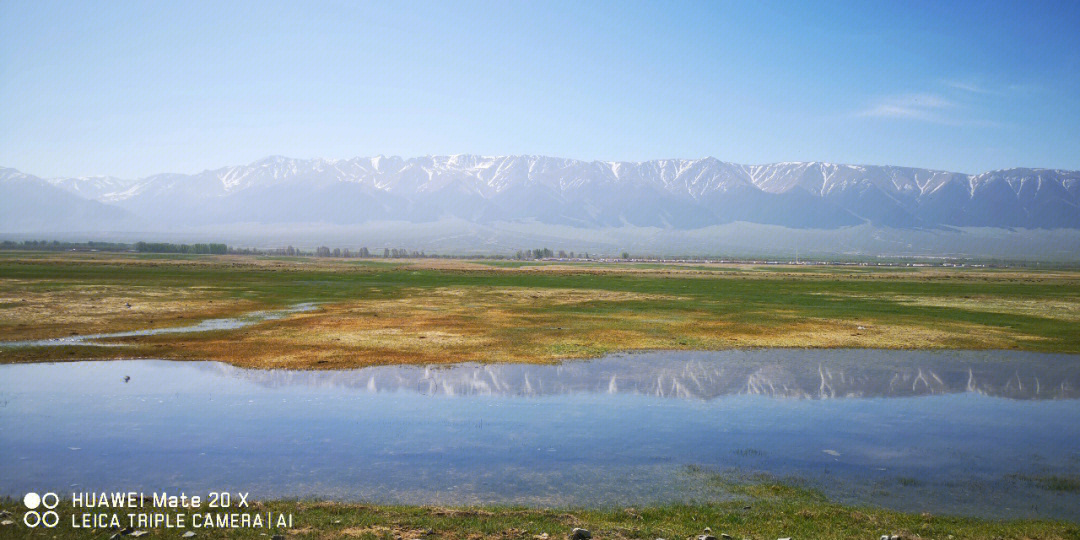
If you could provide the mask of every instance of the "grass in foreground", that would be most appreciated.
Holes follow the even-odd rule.
[[[477,539],[485,538],[533,540],[565,538],[575,526],[590,530],[596,539],[683,539],[696,537],[708,526],[718,538],[723,533],[738,538],[774,540],[781,537],[827,539],[874,538],[887,534],[904,538],[1007,539],[1080,539],[1080,526],[1074,523],[1043,520],[995,520],[910,514],[877,509],[849,507],[829,502],[814,491],[769,482],[742,487],[737,500],[710,504],[653,506],[639,508],[554,510],[505,507],[446,508],[442,507],[390,506],[312,501],[288,501],[256,502],[248,511],[293,514],[292,529],[198,529],[196,538],[263,538],[279,533],[288,538],[350,538],[398,540],[419,539]],[[111,536],[115,531],[71,529],[71,506],[61,503],[61,525],[54,529],[28,529],[21,525],[22,509],[18,501],[0,500],[0,507],[12,512],[18,524],[0,527],[0,536],[8,538],[79,538]],[[146,538],[179,538],[186,529],[150,529]]]
[[[1016,349],[1080,354],[1080,271],[903,268],[761,267],[747,266],[550,264],[497,266],[454,260],[372,261],[214,256],[155,256],[7,253],[0,257],[0,333],[5,341],[191,324],[198,320],[305,302],[320,302],[320,310],[233,331],[120,339],[129,347],[0,349],[0,363],[73,358],[129,358],[214,359],[249,367],[340,368],[386,363],[553,362],[565,358],[592,357],[619,350],[664,349],[719,349],[743,347],[824,347]]]

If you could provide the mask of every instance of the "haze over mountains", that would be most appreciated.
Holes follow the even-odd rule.
[[[866,223],[895,227],[970,226],[1050,228],[1080,228],[1080,171],[1013,169],[970,175],[918,168],[802,163],[742,165],[712,159],[632,162],[589,162],[538,156],[489,157],[460,155],[413,158],[381,157],[342,160],[266,158],[245,166],[227,167],[192,175],[161,174],[135,180],[100,177],[41,179],[10,169],[0,169],[5,200],[18,201],[24,215],[47,215],[46,206],[70,208],[80,227],[105,228],[136,217],[152,225],[187,226],[247,222],[265,223],[316,222],[355,224],[378,220],[433,221],[451,216],[475,222],[527,221],[583,227],[616,227],[624,225],[688,229],[738,221],[804,228],[832,228]],[[36,229],[46,224],[5,213],[4,230]]]
[[[813,162],[742,165],[711,159],[633,162],[582,161],[539,156],[457,156],[379,157],[336,160],[269,157],[244,166],[227,167],[195,174],[160,174],[139,179],[96,177],[43,179],[12,169],[0,169],[0,233],[25,233],[103,231],[146,231],[173,232],[200,228],[281,226],[291,224],[346,226],[386,222],[421,224],[448,220],[487,228],[499,224],[528,224],[578,229],[651,228],[668,232],[697,230],[737,222],[777,226],[793,229],[838,230],[853,227],[928,230],[974,227],[1044,229],[1080,229],[1080,171],[1017,168],[973,175],[907,167],[846,165]]]

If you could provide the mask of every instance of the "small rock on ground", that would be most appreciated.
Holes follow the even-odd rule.
[[[571,540],[589,540],[592,536],[591,532],[586,529],[580,528],[574,528],[572,531],[570,536]]]

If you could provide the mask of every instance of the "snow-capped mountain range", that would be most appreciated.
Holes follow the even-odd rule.
[[[197,174],[161,174],[139,179],[93,177],[43,179],[0,167],[0,232],[107,230],[162,229],[240,223],[284,224],[297,223],[358,224],[376,221],[430,222],[452,217],[475,223],[528,222],[589,228],[631,226],[692,229],[739,221],[792,227],[827,229],[862,224],[902,228],[966,226],[1080,229],[1080,171],[1017,168],[972,175],[917,168],[794,162],[744,166],[711,158],[621,162],[584,161],[538,156],[490,156],[455,155],[412,158],[378,157],[337,160],[270,157],[245,165],[205,171]]]

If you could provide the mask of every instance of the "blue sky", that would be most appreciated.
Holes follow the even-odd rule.
[[[59,2],[0,1],[0,164],[43,176],[106,174],[130,177],[162,172],[189,172],[249,162],[268,155],[340,158],[375,155],[476,154],[539,154],[585,159],[620,160],[711,156],[734,162],[816,161],[923,166],[971,173],[1017,166],[1080,168],[1080,2],[710,2],[706,3],[570,2],[413,3]]]

